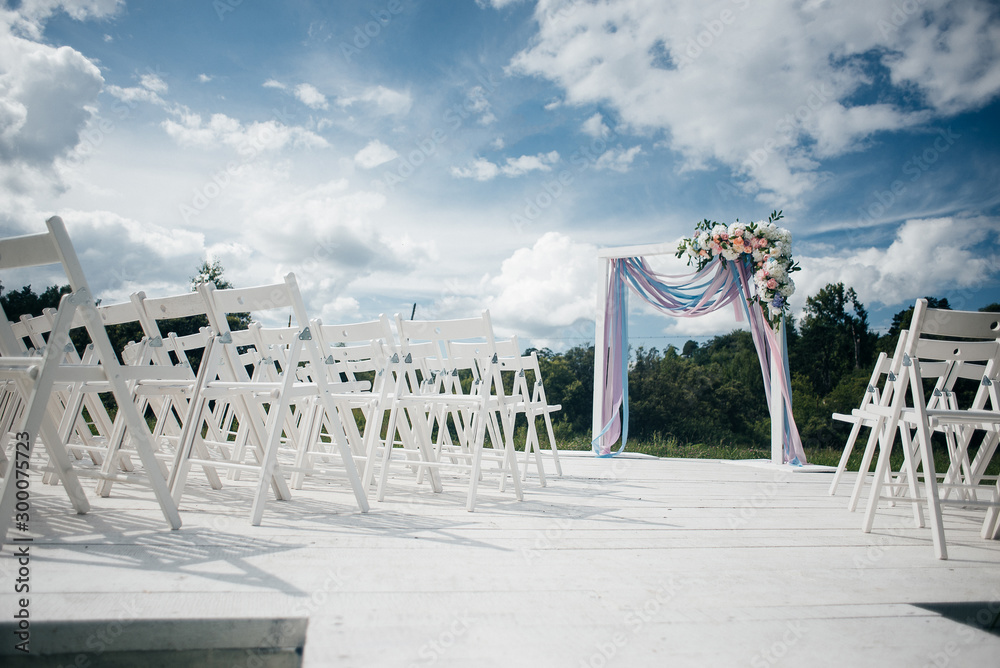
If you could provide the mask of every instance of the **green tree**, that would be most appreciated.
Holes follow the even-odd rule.
[[[909,328],[912,321],[915,306],[911,306],[894,314],[888,331],[886,335],[891,341],[894,346],[900,331]],[[951,309],[947,298],[928,297],[923,298],[927,300],[929,308],[944,309]]]
[[[229,280],[224,277],[224,269],[220,261],[216,260],[210,263],[207,259],[202,262],[195,276],[191,277],[192,291],[197,290],[198,283],[212,282],[217,289],[231,289],[235,287]],[[179,322],[174,325],[180,327],[188,333],[195,333],[202,327],[209,326],[206,316],[193,316],[179,320],[188,322]],[[227,320],[231,330],[247,329],[251,321],[251,313],[246,312],[228,314]],[[180,330],[174,329],[166,331],[174,331],[179,335],[183,335]]]
[[[45,308],[58,308],[61,297],[71,291],[70,286],[49,286],[40,295],[35,293],[29,284],[19,289],[0,294],[0,305],[9,320],[15,321],[22,315],[38,316]],[[120,357],[128,343],[142,340],[144,333],[138,321],[106,326],[110,341]],[[173,333],[184,336],[195,333],[209,324],[206,315],[196,315],[181,318],[159,321],[159,327],[162,334]],[[211,263],[204,261],[192,279],[192,289],[196,289],[197,282],[212,280],[217,288],[228,289],[234,287],[224,276],[224,268],[218,260]],[[248,328],[251,318],[251,313],[238,313],[228,315],[229,327],[234,330]],[[80,353],[91,340],[81,327],[71,332],[71,338]],[[191,361],[197,361],[197,354]]]
[[[789,355],[794,367],[806,374],[818,396],[826,396],[838,383],[840,378],[858,369],[869,369],[874,360],[875,345],[878,337],[869,328],[867,312],[853,288],[846,288],[842,282],[825,286],[814,296],[807,298],[805,310],[794,349],[790,348]]]
[[[16,322],[22,314],[31,316],[40,315],[45,308],[57,308],[63,295],[67,294],[72,291],[69,285],[59,286],[49,286],[39,295],[34,292],[29,284],[18,290],[12,290],[2,294],[2,286],[0,286],[0,303],[8,319]]]
[[[553,415],[554,422],[566,424],[573,434],[589,434],[591,428],[593,397],[594,347],[577,346],[562,353],[554,353],[548,349],[527,349],[526,355],[535,350],[539,360],[539,366],[549,403],[562,405],[561,411]]]
[[[714,393],[710,406],[704,407],[706,412],[719,411],[718,421],[725,426],[727,440],[747,445],[766,442],[769,437],[769,413],[759,360],[751,334],[744,330],[737,330],[728,334],[717,336],[699,348],[693,360],[703,367],[705,373],[712,381]]]
[[[221,289],[230,289],[234,287],[232,283],[224,278],[224,269],[220,261],[216,260],[210,263],[206,258],[199,267],[195,276],[190,278],[192,290],[195,290],[197,285],[204,282],[213,282],[216,288]]]

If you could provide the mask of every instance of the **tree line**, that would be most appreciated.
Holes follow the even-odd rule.
[[[4,290],[0,283],[0,305],[9,321],[15,322],[23,315],[36,316],[42,314],[44,310],[57,308],[63,296],[71,291],[70,285],[50,286],[37,294],[30,285],[15,290]],[[105,327],[110,340],[119,357],[129,342],[139,342],[145,334],[137,321]],[[160,321],[159,326],[164,334],[171,332],[181,336],[197,333],[201,328],[210,325],[205,314]],[[224,269],[219,261],[212,262],[204,261],[190,281],[193,291],[199,282],[212,281],[218,289],[227,289],[235,286],[224,277]],[[71,330],[71,339],[80,354],[90,341],[83,327]],[[249,325],[250,313],[240,313],[227,315],[231,329],[244,329]],[[196,364],[201,354],[197,352],[191,358],[192,364]]]
[[[750,332],[737,330],[700,343],[689,339],[680,350],[671,344],[664,349],[640,347],[631,351],[629,378],[629,437],[637,439],[672,438],[683,444],[759,446],[770,441],[770,418],[759,363]],[[850,427],[831,418],[833,412],[848,413],[860,403],[879,352],[893,353],[900,331],[909,327],[913,306],[895,313],[887,333],[880,335],[870,327],[867,311],[852,288],[830,283],[808,299],[800,323],[790,319],[786,329],[795,419],[805,448],[843,447]],[[592,414],[594,346],[577,346],[559,354],[548,349],[536,350],[549,402],[562,404],[562,410],[555,415],[563,434],[581,436],[590,435]],[[928,297],[930,307],[949,309],[948,299]],[[1000,303],[993,303],[978,310],[1000,312]]]

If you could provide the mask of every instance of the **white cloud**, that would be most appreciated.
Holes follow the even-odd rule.
[[[498,120],[492,110],[492,106],[486,97],[486,93],[482,86],[475,86],[467,92],[467,101],[465,107],[469,112],[479,114],[478,123],[484,126],[492,124]]]
[[[582,124],[581,129],[585,134],[599,138],[607,137],[610,132],[610,128],[604,123],[601,113],[596,113],[590,117]]]
[[[140,84],[146,89],[156,93],[165,93],[168,89],[167,85],[156,73],[147,73],[140,76]]]
[[[0,20],[0,159],[8,166],[25,165],[35,168],[48,168],[56,158],[67,154],[79,141],[79,135],[90,119],[104,79],[96,65],[76,50],[65,46],[56,48],[11,35]],[[28,7],[22,6],[22,11],[44,13],[37,2]]]
[[[905,23],[897,29],[894,20],[880,25],[880,29],[896,50],[885,57],[895,83],[913,83],[927,94],[929,102],[935,110],[948,114],[982,106],[994,97],[1000,87],[1000,26],[997,21],[995,2],[951,2],[942,7],[933,6],[941,3],[931,3],[930,12],[911,11],[908,4],[893,5],[894,10],[904,9]],[[927,15],[933,20],[926,22]]]
[[[974,288],[995,279],[1000,273],[1000,256],[987,254],[982,251],[1000,237],[1000,219],[992,218],[946,218],[908,220],[898,229],[895,239],[888,248],[854,248],[848,253],[798,258],[804,270],[793,275],[797,288],[793,303],[804,303],[805,296],[814,294],[826,284],[840,282],[855,288],[863,304],[877,303],[889,306],[930,294],[938,294],[944,289]]]
[[[248,183],[241,192],[233,192],[232,198],[244,198],[241,230],[242,238],[255,252],[255,262],[274,269],[276,276],[293,269],[303,281],[313,282],[315,289],[309,299],[315,302],[317,312],[324,301],[343,294],[347,286],[377,270],[404,272],[426,257],[422,244],[410,242],[403,233],[390,238],[374,220],[385,206],[386,197],[379,193],[349,190],[347,181],[338,179],[307,189],[281,184],[269,185]]]
[[[371,141],[354,156],[355,162],[361,167],[365,169],[371,169],[394,159],[398,157],[398,153],[393,149],[377,139]]]
[[[558,337],[564,328],[576,326],[583,328],[594,319],[597,283],[596,266],[597,248],[589,244],[578,243],[561,233],[549,232],[539,238],[531,248],[520,248],[503,262],[498,275],[487,278],[484,283],[488,306],[495,324],[515,332],[542,338]],[[592,332],[592,323],[588,331]]]
[[[524,155],[517,158],[508,158],[505,165],[500,169],[506,176],[518,176],[533,171],[551,171],[551,166],[559,161],[560,156],[555,150],[547,153],[542,153],[532,156]]]
[[[495,164],[484,158],[477,158],[464,167],[452,167],[450,173],[457,178],[470,178],[479,181],[489,181],[496,177],[500,172],[500,168]]]
[[[214,114],[206,122],[200,114],[181,110],[177,114],[179,121],[168,119],[161,123],[167,134],[181,145],[208,148],[227,146],[236,150],[244,157],[251,157],[261,151],[274,151],[290,146],[297,148],[323,148],[328,146],[327,140],[300,126],[287,126],[275,120],[256,122],[245,125],[238,120],[220,113]]]
[[[696,336],[710,336],[732,331],[736,329],[747,329],[746,321],[738,322],[734,310],[731,306],[727,306],[708,314],[696,317],[688,318],[671,317],[660,312],[655,312],[656,316],[663,319],[664,323],[663,333],[673,335]]]
[[[140,76],[140,86],[124,88],[116,85],[107,86],[107,92],[126,103],[145,102],[165,106],[165,102],[159,94],[167,92],[168,86],[156,73],[147,73]]]
[[[213,80],[213,76],[203,73],[199,74],[197,78],[200,83],[207,83]]]
[[[125,0],[23,0],[16,10],[11,11],[8,19],[17,31],[35,40],[41,39],[45,21],[58,11],[64,11],[72,18],[76,20],[84,20],[90,18],[108,18],[119,12],[125,5]]]
[[[627,149],[620,147],[607,150],[598,158],[594,165],[596,169],[607,169],[623,173],[628,172],[635,158],[641,151],[641,146],[637,145]]]
[[[146,102],[163,106],[166,102],[156,93],[143,87],[122,87],[115,85],[110,85],[105,88],[109,94],[122,101],[127,103]]]
[[[478,158],[469,163],[466,167],[451,167],[451,174],[457,178],[469,178],[479,181],[489,181],[501,174],[510,177],[516,177],[532,171],[551,171],[551,166],[559,161],[560,157],[557,151],[552,151],[548,153],[540,153],[536,155],[525,155],[515,158],[509,158],[501,165],[495,164],[484,158]]]
[[[483,8],[491,6],[494,8],[499,9],[523,1],[521,0],[476,0],[477,4]]]
[[[982,106],[1000,92],[1000,19],[989,1],[950,3],[938,0],[915,3],[874,2],[859,4],[782,0],[766,3],[725,0],[668,4],[658,0],[609,0],[598,3],[568,3],[563,0],[538,0],[534,14],[540,30],[534,43],[513,58],[510,71],[550,79],[563,89],[565,105],[601,105],[614,109],[626,130],[665,133],[669,147],[683,157],[682,169],[704,169],[721,162],[744,180],[749,190],[763,189],[761,198],[776,203],[796,203],[806,196],[819,179],[819,160],[864,148],[875,132],[907,129],[927,120]],[[921,94],[931,108],[916,111],[891,101],[856,102],[858,93],[881,73],[888,73],[902,100]],[[599,122],[591,117],[584,131],[600,132]]]
[[[283,83],[274,79],[269,79],[262,84],[263,87],[268,88],[272,88],[282,90],[286,90],[287,86]]]
[[[367,89],[357,96],[344,97],[337,100],[337,104],[344,108],[360,103],[373,104],[379,112],[385,115],[404,115],[408,113],[412,105],[412,98],[408,92],[400,92],[381,86],[376,86]]]
[[[295,96],[305,105],[313,109],[328,109],[328,104],[327,99],[320,91],[310,84],[304,83],[295,87]]]
[[[178,276],[178,268],[192,273],[204,254],[205,234],[172,227],[169,229],[148,221],[140,222],[109,211],[88,211],[69,210],[60,212],[95,294],[109,302],[126,301],[130,293],[140,289],[148,291],[164,284],[167,277]],[[189,287],[181,274],[178,280],[166,283],[171,291],[187,291]]]
[[[360,304],[356,298],[341,295],[336,297],[332,300],[323,304],[322,309],[317,315],[323,323],[329,324],[355,322],[359,321],[363,317],[361,313]]]

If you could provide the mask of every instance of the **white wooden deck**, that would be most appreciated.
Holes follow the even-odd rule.
[[[1000,542],[980,540],[972,516],[951,508],[945,517],[951,560],[935,560],[928,530],[912,529],[908,509],[896,508],[881,516],[872,535],[860,532],[861,515],[847,512],[845,496],[826,495],[830,476],[704,460],[625,458],[605,460],[570,454],[564,457],[565,476],[540,489],[532,479],[521,504],[486,481],[475,514],[464,511],[464,486],[452,481],[439,496],[399,475],[387,499],[366,515],[355,511],[347,483],[312,481],[288,503],[269,502],[262,527],[249,526],[249,483],[232,483],[221,491],[212,491],[194,474],[182,508],[183,529],[169,532],[148,491],[136,485],[116,485],[112,499],[94,498],[90,515],[74,516],[60,489],[33,484],[30,611],[32,621],[109,620],[109,651],[145,643],[130,627],[134,619],[168,619],[309,617],[304,666],[804,666],[996,666],[1000,660],[1000,637],[948,618],[921,604],[953,604],[958,616],[986,619],[1000,611]],[[8,624],[16,601],[12,584],[17,566],[7,545],[0,560],[0,615]],[[14,642],[5,632],[0,655]]]

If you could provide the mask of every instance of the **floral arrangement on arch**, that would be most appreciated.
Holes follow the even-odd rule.
[[[677,257],[687,256],[689,266],[694,262],[699,270],[717,258],[721,258],[724,265],[726,261],[739,261],[752,265],[755,294],[749,297],[760,305],[772,326],[778,323],[786,311],[789,297],[794,293],[795,285],[789,274],[800,269],[799,265],[791,259],[791,231],[774,224],[782,218],[782,211],[773,211],[767,221],[742,223],[738,220],[727,227],[706,219],[696,225],[696,233],[693,237],[682,239],[678,246]]]

